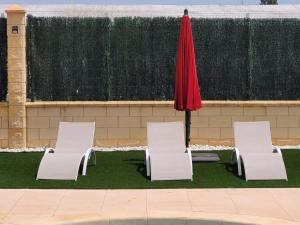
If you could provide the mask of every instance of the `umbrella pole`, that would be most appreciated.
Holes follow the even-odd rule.
[[[191,111],[185,111],[185,120],[186,136],[186,147],[189,147],[190,136],[190,132],[191,118]]]

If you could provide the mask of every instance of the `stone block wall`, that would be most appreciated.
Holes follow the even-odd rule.
[[[25,14],[25,10],[21,7],[17,5],[12,5],[6,9],[7,17],[7,54],[8,84],[8,109],[9,113],[8,120],[8,143],[9,147],[16,148],[26,147],[26,111],[25,107],[26,101],[26,44],[25,40],[26,35]]]
[[[57,137],[58,125],[60,121],[95,121],[96,129],[94,145],[110,147],[115,146],[131,146],[146,145],[146,130],[147,122],[178,121],[184,121],[184,112],[178,112],[174,110],[172,101],[144,101],[82,102],[26,102],[26,49],[25,10],[17,5],[13,5],[7,8],[8,64],[8,103],[0,103],[0,148],[16,148],[50,146],[54,147]],[[273,144],[284,145],[300,145],[300,101],[205,101],[202,109],[192,113],[191,143],[198,144],[221,145],[233,145],[233,135],[232,122],[237,121],[256,121],[265,120],[270,121]],[[14,32],[15,28],[18,28],[18,32]]]
[[[0,103],[0,148],[7,148],[8,146],[8,107],[6,103]]]
[[[147,144],[146,135],[146,130],[147,122],[180,121],[184,121],[184,112],[179,112],[173,109],[173,103],[169,101],[155,102],[131,102],[47,102],[27,103],[26,109],[27,113],[27,147],[55,146],[59,121],[76,121],[80,122],[89,121],[96,121],[96,128],[94,144],[96,146],[114,147],[119,146],[138,146]],[[196,144],[222,145],[233,146],[234,144],[232,123],[235,121],[270,121],[273,144],[282,145],[300,145],[300,102],[242,102],[206,101],[203,108],[192,113],[191,143]]]

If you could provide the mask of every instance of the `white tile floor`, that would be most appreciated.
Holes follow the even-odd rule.
[[[182,225],[225,225],[244,224],[285,225],[300,224],[300,189],[291,188],[287,189],[163,189],[141,190],[23,190],[0,190],[0,225],[48,225],[53,224],[92,225],[96,224],[107,225]]]

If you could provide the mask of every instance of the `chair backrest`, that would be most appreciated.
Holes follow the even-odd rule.
[[[59,126],[57,142],[56,143],[56,149],[55,151],[59,153],[84,153],[90,148],[93,146],[94,135],[95,129],[95,122],[60,122]]]
[[[234,122],[234,129],[235,145],[239,150],[241,154],[246,153],[272,153],[272,144],[270,128],[270,123],[267,121],[261,121],[257,122]]]
[[[150,152],[163,153],[181,153],[186,151],[185,144],[184,135],[184,131],[183,122],[179,121],[180,122],[170,122],[152,123],[152,122],[147,124],[147,135],[148,147]]]

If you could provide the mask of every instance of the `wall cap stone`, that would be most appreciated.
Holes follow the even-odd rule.
[[[25,11],[22,6],[15,4],[14,5],[10,5],[5,11],[7,13],[25,13]]]
[[[173,101],[37,101],[35,102],[26,102],[26,107],[49,107],[70,106],[173,106]],[[259,106],[300,106],[300,101],[203,101],[203,106]]]

